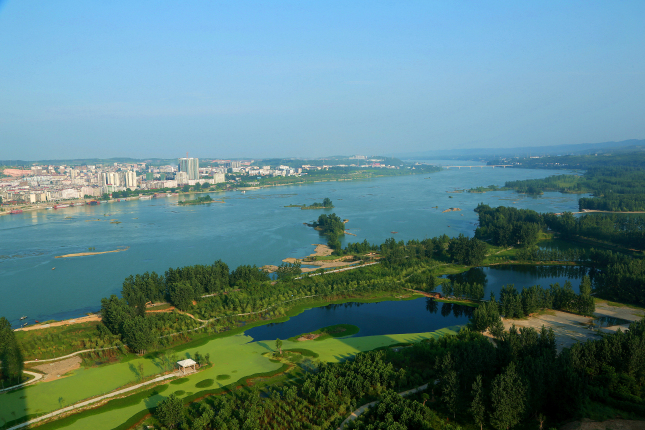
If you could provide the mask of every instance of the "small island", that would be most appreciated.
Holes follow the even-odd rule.
[[[211,195],[207,195],[205,196],[197,197],[196,199],[190,200],[179,201],[178,204],[181,205],[192,205],[205,204],[214,202],[214,200],[209,196]]]
[[[303,204],[304,205],[298,205],[294,204],[285,206],[286,207],[296,207],[302,209],[300,210],[322,209],[329,209],[334,208],[332,201],[328,198],[325,198],[322,203],[318,202],[314,202],[313,204],[308,206]]]
[[[290,338],[289,341],[302,341],[313,340],[320,341],[331,338],[344,337],[355,335],[360,331],[359,327],[349,324],[337,324],[331,326],[325,327],[310,333],[306,333]]]

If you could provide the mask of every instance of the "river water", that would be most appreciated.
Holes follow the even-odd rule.
[[[325,243],[317,232],[303,224],[316,218],[324,211],[286,208],[289,204],[310,204],[329,196],[336,208],[327,211],[348,219],[347,230],[357,236],[346,236],[343,241],[364,241],[381,243],[390,236],[399,240],[420,239],[445,234],[455,236],[461,233],[472,236],[477,218],[474,208],[481,202],[494,206],[504,205],[541,211],[576,211],[579,195],[551,193],[536,198],[505,192],[479,194],[455,193],[450,191],[494,184],[501,186],[508,180],[539,178],[568,172],[558,171],[474,167],[445,170],[438,173],[347,182],[326,182],[308,185],[274,187],[245,192],[211,193],[212,198],[226,202],[195,206],[178,206],[176,197],[39,211],[0,216],[0,316],[5,316],[16,326],[21,315],[29,316],[27,321],[72,318],[100,308],[100,298],[119,293],[124,279],[131,274],[153,271],[163,273],[167,268],[196,264],[209,264],[220,258],[233,268],[241,264],[279,264],[285,257],[303,257],[313,252],[313,243]],[[61,255],[82,252],[115,250],[120,247],[129,247],[127,251],[83,257],[54,258]],[[441,213],[449,207],[461,208],[461,211]]]

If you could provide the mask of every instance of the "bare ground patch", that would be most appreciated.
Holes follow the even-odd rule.
[[[65,374],[81,367],[82,360],[78,355],[70,358],[50,363],[44,363],[31,368],[44,373],[43,381],[47,382],[61,378],[65,376]]]

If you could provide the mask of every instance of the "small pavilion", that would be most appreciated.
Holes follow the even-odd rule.
[[[195,373],[197,364],[194,360],[190,359],[187,359],[179,361],[178,360],[177,364],[180,370],[185,374],[187,370],[188,370],[192,369]]]

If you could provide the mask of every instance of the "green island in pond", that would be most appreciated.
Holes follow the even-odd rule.
[[[348,324],[338,324],[326,327],[325,327],[309,333],[304,333],[288,339],[293,342],[311,340],[320,341],[325,340],[330,338],[347,337],[357,334],[360,330],[360,328],[354,325]]]

